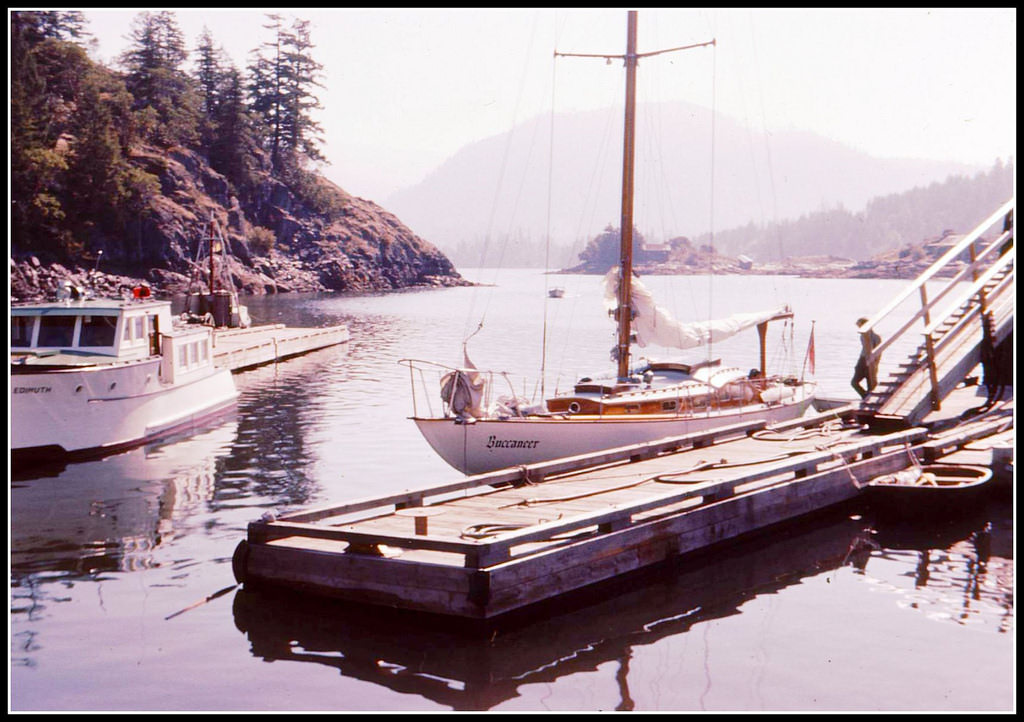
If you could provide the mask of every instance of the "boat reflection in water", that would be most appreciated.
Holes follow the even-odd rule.
[[[519,686],[552,683],[562,677],[590,672],[607,663],[618,663],[619,711],[635,707],[629,687],[629,662],[637,649],[692,630],[697,625],[740,613],[744,603],[849,565],[859,575],[870,569],[874,557],[889,554],[876,541],[880,531],[871,527],[873,520],[849,506],[722,549],[685,558],[591,592],[560,600],[532,612],[473,628],[467,623],[307,596],[284,590],[238,590],[234,602],[235,625],[250,640],[252,655],[267,660],[307,662],[334,667],[344,676],[374,683],[394,691],[418,695],[455,710],[488,710],[520,695]],[[899,542],[924,545],[959,543],[975,529],[964,519],[949,539],[924,536]],[[952,555],[945,552],[950,569],[938,571],[939,577],[963,577],[962,568],[952,569]],[[1007,613],[1012,616],[1012,596],[1006,600]],[[1010,528],[997,532],[1010,540]],[[921,583],[936,584],[935,574]],[[984,572],[974,563],[975,574]]]
[[[149,566],[153,550],[173,537],[191,530],[178,528],[213,496],[218,459],[229,454],[239,426],[233,411],[215,421],[184,434],[96,460],[23,470],[11,477],[11,580],[27,580],[40,571],[64,572],[76,577],[98,571],[131,571]]]

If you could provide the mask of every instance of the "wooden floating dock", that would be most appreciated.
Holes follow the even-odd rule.
[[[213,339],[214,362],[216,366],[236,371],[291,357],[334,345],[347,343],[350,337],[347,326],[343,325],[319,328],[289,328],[281,323],[243,328],[215,329]]]
[[[768,428],[758,422],[464,478],[452,483],[252,522],[232,561],[236,579],[248,586],[284,586],[364,603],[479,620],[486,620],[858,497],[864,484],[874,477],[908,468],[916,458],[939,459],[973,442],[1012,429],[1012,415],[1000,414],[958,424],[951,434],[937,435],[924,426],[886,434],[874,434],[829,412]]]

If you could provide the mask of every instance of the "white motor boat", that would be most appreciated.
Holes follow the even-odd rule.
[[[183,429],[233,407],[238,399],[231,371],[214,367],[211,326],[175,323],[170,302],[152,299],[146,286],[133,289],[131,298],[115,299],[89,298],[87,293],[65,282],[56,301],[11,306],[10,447],[14,461],[22,462],[66,456],[99,455],[125,448]]]

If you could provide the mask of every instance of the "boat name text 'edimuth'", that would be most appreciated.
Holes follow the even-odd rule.
[[[49,393],[52,391],[52,387],[48,386],[39,386],[37,387],[14,387],[13,393],[17,394],[28,393]]]

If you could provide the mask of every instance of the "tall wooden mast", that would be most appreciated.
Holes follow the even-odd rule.
[[[620,279],[616,317],[618,326],[617,361],[617,374],[619,379],[625,379],[629,374],[629,359],[631,328],[631,310],[630,305],[633,240],[633,207],[635,130],[637,49],[637,11],[629,11],[627,26],[627,47],[625,56],[626,78],[621,211],[620,234]]]

